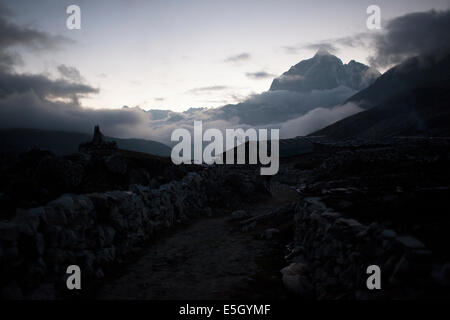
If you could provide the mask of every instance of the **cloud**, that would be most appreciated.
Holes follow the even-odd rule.
[[[373,43],[373,33],[367,32],[363,32],[349,36],[342,37],[322,40],[315,42],[306,43],[289,46],[283,46],[282,49],[288,54],[298,54],[302,50],[322,51],[323,50],[335,54],[339,53],[341,47],[348,47],[357,48],[355,47],[369,48]]]
[[[216,128],[223,131],[229,128],[280,128],[281,138],[287,138],[310,133],[332,123],[362,110],[355,105],[335,106],[314,108],[309,105],[314,99],[310,97],[307,105],[298,105],[296,111],[293,103],[289,104],[292,110],[276,108],[284,106],[285,102],[290,100],[295,101],[296,92],[291,97],[283,96],[290,94],[287,92],[253,97],[255,103],[263,103],[260,110],[248,108],[249,104],[240,105],[241,111],[234,114],[225,108],[209,109],[194,108],[188,112],[179,113],[166,110],[155,110],[145,111],[139,108],[107,109],[94,109],[82,107],[73,102],[66,103],[49,101],[40,97],[33,91],[22,93],[14,93],[0,100],[0,128],[33,128],[85,132],[90,133],[95,124],[100,124],[104,132],[111,136],[149,139],[159,141],[169,145],[173,144],[170,140],[171,133],[178,128],[185,128],[192,131],[194,120],[202,120],[204,129],[211,128]],[[260,114],[264,116],[259,121],[251,121],[254,116]],[[286,117],[277,117],[273,114],[284,114]]]
[[[57,68],[61,78],[54,80],[42,74],[16,74],[12,69],[0,68],[0,128],[31,128],[86,132],[91,132],[94,125],[98,123],[106,134],[112,136],[141,138],[155,140],[169,144],[172,131],[177,128],[193,129],[194,120],[204,120],[204,128],[217,128],[223,131],[227,128],[272,127],[280,127],[282,136],[296,135],[316,130],[353,112],[360,111],[356,106],[335,107],[356,92],[346,87],[340,87],[329,90],[315,90],[305,93],[280,90],[254,94],[246,98],[243,102],[213,109],[195,108],[179,113],[168,110],[155,110],[145,111],[137,107],[117,109],[95,109],[79,105],[79,97],[97,93],[99,89],[84,83],[82,75],[76,68],[61,64]],[[0,52],[18,63],[19,58],[7,51],[17,44],[25,45],[29,50],[44,49],[48,40],[58,42],[57,38],[41,32],[9,24],[9,28],[15,30],[16,34],[22,34],[20,41],[7,40],[9,36],[0,31]],[[211,85],[190,89],[190,94],[207,95],[214,93],[227,93],[237,88],[224,85]],[[238,62],[250,59],[250,53],[241,54],[226,58],[227,62]],[[257,79],[270,76],[265,71],[247,73],[247,76]],[[241,102],[245,97],[233,96]]]
[[[261,79],[271,78],[275,77],[275,75],[264,71],[261,71],[257,72],[247,72],[246,75],[247,77],[258,80]]]
[[[283,46],[282,49],[286,52],[284,53],[291,54],[298,54],[298,53],[301,48],[296,46]]]
[[[230,56],[223,60],[224,62],[229,63],[236,63],[249,60],[251,57],[252,56],[248,53],[244,52],[239,54]]]
[[[20,93],[33,92],[42,99],[52,97],[71,98],[75,96],[97,93],[99,90],[88,85],[79,83],[75,83],[62,79],[52,80],[43,75],[20,74],[0,72],[0,96],[11,95],[11,94]]]
[[[171,145],[170,137],[173,130],[179,128],[193,129],[194,120],[202,120],[205,128],[217,128],[223,131],[227,128],[280,127],[283,135],[298,134],[307,130],[319,129],[346,112],[326,111],[348,98],[355,92],[345,87],[304,93],[285,91],[271,91],[253,95],[241,103],[212,109],[200,108],[193,108],[181,113],[165,110],[154,110],[144,111],[138,107],[117,109],[94,109],[81,106],[78,102],[78,96],[96,93],[98,90],[88,85],[69,81],[64,79],[52,80],[42,75],[0,73],[0,128],[33,128],[85,132],[89,133],[97,122],[107,135],[128,138],[134,137],[159,141]],[[194,92],[208,92],[227,89],[226,85],[195,88]],[[295,131],[296,122],[302,123],[302,131]],[[70,98],[62,101],[53,97]],[[305,119],[309,119],[310,124],[306,125]],[[318,107],[320,111],[310,112]]]
[[[315,51],[326,51],[334,54],[338,52],[338,50],[334,44],[326,42],[321,42],[317,43],[313,43],[303,46],[302,49],[307,49]]]
[[[450,52],[450,10],[440,11],[432,10],[425,12],[419,12],[406,14],[402,16],[394,18],[386,22],[384,28],[380,31],[363,32],[348,36],[324,40],[316,42],[282,47],[288,54],[294,54],[303,49],[317,50],[321,49],[325,49],[331,52],[337,52],[342,48],[362,48],[373,53],[368,59],[371,66],[379,68],[389,67],[399,63],[413,56],[433,54],[444,54]]]
[[[290,138],[307,135],[347,117],[365,110],[352,103],[348,103],[348,104],[336,106],[332,108],[316,108],[301,116],[285,122],[280,125],[280,138]]]
[[[8,22],[6,18],[0,15],[0,48],[4,48],[18,45],[25,46],[31,49],[40,50],[49,50],[59,48],[61,44],[74,42],[66,37],[51,35],[45,32],[19,26],[15,24]]]
[[[4,67],[10,63],[14,64],[18,61],[15,53],[8,50],[8,48],[19,46],[25,47],[31,50],[54,50],[60,48],[62,44],[73,43],[73,41],[65,37],[52,35],[48,33],[20,26],[8,21],[8,17],[12,16],[12,14],[6,7],[0,7],[0,51],[2,59],[0,61],[0,67],[6,68]]]
[[[221,85],[217,85],[213,86],[210,86],[194,88],[188,91],[195,94],[197,93],[201,93],[219,91],[230,89],[230,87]]]
[[[10,49],[16,46],[21,45],[32,51],[39,50],[52,50],[64,43],[66,39],[61,37],[51,35],[44,32],[22,27],[8,21],[6,17],[10,16],[4,7],[0,7],[0,124],[0,128],[26,127],[24,128],[61,129],[66,130],[70,128],[77,130],[84,130],[91,126],[92,120],[97,121],[103,117],[109,122],[126,122],[135,119],[135,115],[126,115],[115,112],[96,112],[92,110],[84,109],[79,105],[79,98],[91,94],[97,93],[99,89],[83,83],[81,73],[75,68],[60,64],[57,68],[61,78],[53,80],[42,74],[19,74],[14,72],[14,68],[21,60],[20,55]]]
[[[11,16],[13,16],[14,15],[12,11],[10,11],[7,7],[0,3],[0,17]]]
[[[298,81],[299,80],[305,79],[305,76],[298,74],[283,74],[277,78],[277,81],[282,82]]]
[[[0,49],[0,71],[3,72],[11,72],[14,68],[14,66],[21,65],[23,64],[23,61],[20,55],[16,53],[12,52],[1,51],[1,47]]]
[[[201,108],[194,108],[182,113],[166,111],[166,116],[150,120],[144,137],[158,140],[169,145],[174,144],[169,140],[173,129],[184,128],[192,132],[194,120],[202,120],[204,130],[208,128],[216,128],[220,130],[239,128],[245,129],[252,128],[279,128],[282,139],[311,133],[346,117],[364,110],[352,103],[344,105],[339,105],[343,100],[350,92],[346,92],[344,88],[338,88],[334,90],[327,90],[319,91],[309,94],[285,91],[268,92],[253,96],[244,102],[236,105],[230,105],[220,108],[209,109]]]
[[[63,78],[70,81],[75,82],[83,82],[84,80],[79,71],[77,68],[68,66],[62,64],[57,67],[58,71],[62,77]]]
[[[0,71],[7,72],[11,72],[15,66],[21,64],[22,60],[19,54],[14,51],[13,48],[21,46],[33,51],[55,50],[68,43],[73,43],[73,41],[68,38],[61,36],[57,36],[44,32],[20,26],[9,21],[9,18],[14,15],[10,10],[0,4]]]
[[[388,66],[399,63],[409,57],[419,55],[436,54],[434,53],[448,52],[450,45],[450,10],[442,11],[437,11],[434,10],[426,12],[411,13],[391,20],[387,23],[383,32],[374,36],[374,45],[376,52],[370,59],[371,64],[378,66]]]
[[[131,134],[133,127],[146,124],[147,115],[142,111],[132,108],[128,109],[106,110],[96,110],[82,107],[74,102],[65,103],[63,102],[53,102],[42,98],[33,91],[11,94],[0,100],[0,128],[27,128],[50,129],[69,131],[90,132],[95,124],[98,123],[107,128],[108,132],[112,132],[122,135]]]
[[[211,118],[215,119],[219,118],[227,120],[234,118],[239,119],[240,122],[251,125],[258,125],[283,122],[288,120],[305,114],[311,110],[319,107],[326,108],[330,108],[341,103],[357,92],[347,87],[340,86],[336,88],[328,90],[314,90],[310,92],[298,92],[283,90],[269,91],[253,95],[242,102],[238,104],[223,106],[217,116],[211,111]]]

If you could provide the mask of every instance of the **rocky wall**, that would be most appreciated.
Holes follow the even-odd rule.
[[[78,195],[66,194],[44,206],[25,210],[19,209],[14,218],[9,221],[0,222],[0,293],[2,299],[35,299],[60,298],[63,291],[67,293],[66,282],[67,277],[66,270],[69,265],[77,265],[81,268],[83,284],[90,279],[102,279],[109,267],[123,260],[126,256],[139,250],[139,246],[160,230],[197,215],[211,215],[211,210],[207,205],[207,182],[212,178],[206,173],[188,173],[181,181],[174,181],[154,189],[137,185],[131,186],[130,191],[116,191]]]
[[[329,208],[318,198],[310,198],[299,199],[296,206],[294,228],[295,238],[287,258],[291,265],[282,270],[284,284],[292,292],[305,298],[316,299],[387,299],[429,298],[435,296],[441,296],[444,290],[441,286],[442,282],[438,278],[440,268],[434,264],[432,254],[421,241],[414,237],[397,234],[394,230],[387,229],[376,223],[365,225],[353,219],[347,218]],[[381,275],[381,289],[368,290],[367,280],[372,273],[368,274],[366,268],[371,265],[376,265],[380,267]]]

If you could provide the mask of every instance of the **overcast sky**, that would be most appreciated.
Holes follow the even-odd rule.
[[[60,1],[42,0],[0,0],[13,14],[9,19],[16,24],[72,39],[74,43],[66,43],[61,49],[39,52],[16,48],[22,57],[23,63],[15,68],[16,72],[43,74],[55,79],[58,75],[58,66],[63,65],[78,69],[83,82],[98,89],[98,93],[82,100],[82,105],[97,108],[119,108],[124,105],[139,106],[144,109],[166,109],[182,111],[192,107],[214,107],[241,101],[252,93],[259,93],[268,89],[274,76],[279,75],[301,60],[313,56],[314,48],[302,48],[318,42],[366,32],[367,7],[371,4],[380,5],[382,18],[386,20],[411,12],[450,8],[450,0],[369,0],[315,1],[261,0],[174,0],[148,1],[130,0]],[[70,3],[81,6],[82,30],[67,30],[65,9]],[[335,53],[346,63],[353,58],[367,64],[370,52],[363,48],[344,48]]]

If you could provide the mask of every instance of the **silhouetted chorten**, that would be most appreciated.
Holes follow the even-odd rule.
[[[100,130],[99,125],[96,125],[94,129],[94,133],[92,141],[93,144],[101,144],[105,142],[104,139],[104,137]]]
[[[117,143],[114,141],[106,141],[106,140],[103,134],[101,133],[99,125],[95,125],[94,132],[92,140],[90,142],[86,142],[79,145],[79,150],[80,152],[89,153],[100,151],[109,151],[116,150],[117,148]]]

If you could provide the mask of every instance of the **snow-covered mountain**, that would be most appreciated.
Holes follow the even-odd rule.
[[[301,92],[309,92],[313,90],[328,90],[343,86],[359,91],[371,85],[380,75],[378,71],[363,64],[352,60],[348,64],[344,64],[339,58],[323,50],[316,52],[315,56],[309,59],[303,60],[279,77],[274,79],[270,88],[271,91],[280,90],[285,90]]]

